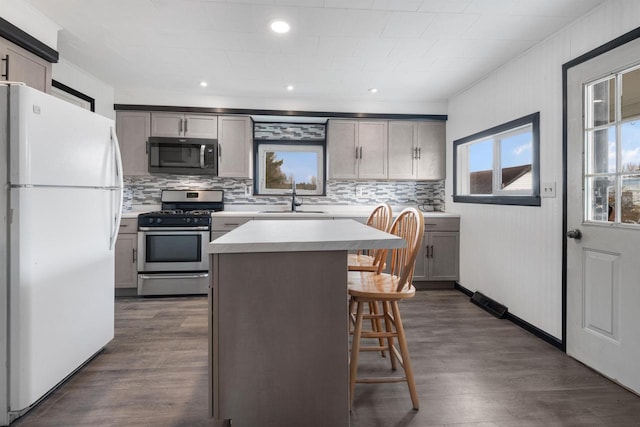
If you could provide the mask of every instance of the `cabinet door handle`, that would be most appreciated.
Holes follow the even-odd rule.
[[[359,153],[358,155],[359,151],[358,152],[359,148],[360,147],[356,147],[355,150],[355,158],[356,160],[359,159]]]
[[[188,119],[184,119],[184,132],[185,136],[188,131]]]
[[[363,157],[363,147],[361,146],[359,147],[360,153],[359,152],[360,156],[360,159],[364,158]]]
[[[430,258],[433,258],[434,256],[434,250],[433,245],[430,245]]]
[[[9,54],[8,54],[4,57],[6,58],[2,58],[2,61],[5,62],[5,73],[1,75],[1,76],[5,78],[5,80],[9,80]]]
[[[419,147],[418,146],[417,151],[418,157],[416,158],[421,159],[421,148]]]
[[[135,248],[133,248],[132,251],[132,263],[134,263],[135,264],[137,260],[137,252]]]
[[[149,154],[149,141],[147,140],[145,144],[145,154]]]
[[[221,155],[222,149],[222,144],[220,143],[218,143],[218,157],[221,158],[222,154]]]
[[[417,149],[415,146],[413,149],[413,159],[417,159]]]
[[[181,119],[179,119],[179,127],[178,125],[179,131],[179,136],[182,132],[183,127],[182,124],[183,120]]]

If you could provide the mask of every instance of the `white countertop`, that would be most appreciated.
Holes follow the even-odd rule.
[[[225,211],[212,213],[213,218],[219,217],[260,218],[294,218],[300,216],[318,218],[367,218],[374,208],[369,206],[338,206],[328,207],[324,205],[320,206],[309,205],[299,208],[300,213],[292,213],[286,210],[281,205],[269,207],[265,206],[248,207],[244,204],[241,208],[247,210],[233,210],[233,205],[227,205]],[[160,210],[160,207],[156,205],[149,205],[145,210],[144,205],[139,205],[134,210],[127,212],[123,212],[123,218],[136,218],[140,213]],[[460,214],[455,214],[443,212],[423,212],[424,218],[459,218]],[[397,207],[393,209],[394,215],[402,211],[403,207]],[[282,212],[272,213],[265,213],[266,210],[278,210],[282,208]],[[309,211],[322,211],[322,213],[308,212]]]
[[[379,248],[391,249],[405,246],[405,240],[349,219],[329,221],[321,220],[271,220],[250,221],[208,244],[208,253],[245,253],[270,252],[323,251],[368,249]]]

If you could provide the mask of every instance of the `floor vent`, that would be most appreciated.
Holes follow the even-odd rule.
[[[508,310],[508,308],[501,304],[493,300],[481,293],[476,291],[471,297],[470,301],[475,304],[482,308],[493,315],[498,318],[503,318]]]

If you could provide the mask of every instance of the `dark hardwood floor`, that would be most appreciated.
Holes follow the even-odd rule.
[[[406,384],[358,385],[350,425],[359,427],[422,426],[497,427],[554,426],[640,426],[640,398],[589,369],[548,344],[507,321],[496,319],[469,302],[469,298],[455,290],[419,291],[415,298],[401,304],[422,409],[413,412]],[[45,426],[209,426],[207,403],[207,297],[184,298],[118,299],[116,303],[116,337],[97,357],[26,415],[12,424],[18,427]],[[360,364],[362,370],[387,369],[389,362],[375,353],[362,353]]]

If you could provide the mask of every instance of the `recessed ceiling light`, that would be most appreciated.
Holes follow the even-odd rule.
[[[378,89],[376,88],[370,88],[367,90],[371,93],[377,93],[378,91]]]
[[[283,33],[287,33],[290,29],[290,27],[288,23],[284,21],[278,20],[272,22],[270,26],[271,28],[274,32],[282,34]]]
[[[287,85],[286,88],[287,91],[292,91],[294,90],[294,86],[292,85]]]
[[[201,87],[207,87],[208,85],[209,84],[205,81],[201,81],[200,84]]]

